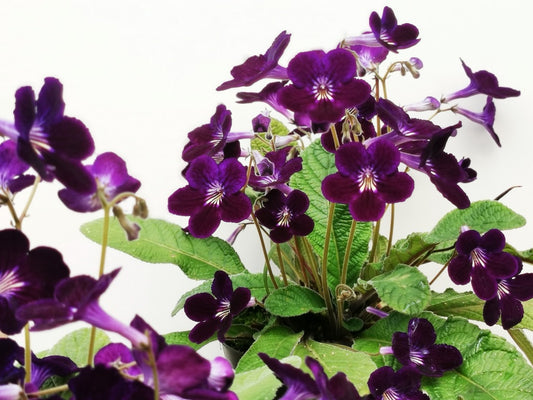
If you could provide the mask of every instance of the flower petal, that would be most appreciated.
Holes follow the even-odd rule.
[[[187,298],[184,305],[184,311],[188,318],[194,321],[198,322],[206,320],[213,317],[216,313],[218,305],[217,300],[213,296],[208,293],[197,293]]]

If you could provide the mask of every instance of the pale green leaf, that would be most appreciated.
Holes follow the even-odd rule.
[[[319,313],[326,310],[324,299],[316,292],[305,287],[294,285],[288,285],[290,286],[280,288],[272,292],[266,299],[264,304],[267,311],[276,316],[289,317],[301,315],[308,312]]]
[[[82,367],[87,365],[88,359],[89,347],[91,328],[81,328],[68,334],[59,340],[50,350],[46,352],[46,355],[59,355],[69,357],[77,366]],[[110,340],[107,334],[103,331],[97,329],[96,331],[93,355],[101,348],[110,343]]]

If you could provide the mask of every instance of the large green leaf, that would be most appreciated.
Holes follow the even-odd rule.
[[[456,369],[447,372],[440,378],[424,378],[422,382],[422,389],[427,392],[432,400],[457,400],[457,398],[483,400],[519,400],[533,398],[533,370],[517,350],[503,339],[470,323],[464,318],[452,317],[445,320],[428,312],[424,312],[420,316],[428,319],[434,325],[437,338],[437,342],[452,345],[459,349],[463,357],[463,364]],[[355,341],[354,348],[373,354],[378,354],[380,347],[391,345],[392,334],[397,331],[405,332],[410,316],[392,312],[390,316],[379,321],[369,329],[363,332],[360,338]],[[375,358],[379,365],[391,365],[399,367],[391,356]]]
[[[264,305],[267,311],[274,315],[284,317],[290,317],[302,315],[308,312],[318,313],[326,310],[324,299],[316,292],[311,289],[305,287],[294,285],[288,285],[290,286],[280,288],[272,292],[266,299]]]
[[[264,365],[263,361],[256,355],[260,352],[264,353],[271,357],[280,359],[291,355],[294,349],[299,342],[303,335],[303,332],[295,333],[287,327],[283,326],[273,326],[262,331],[252,345],[240,360],[236,368],[236,373],[242,372],[258,368]]]
[[[316,253],[322,258],[324,246],[328,216],[329,203],[322,194],[321,185],[324,178],[328,175],[337,172],[335,165],[334,155],[324,150],[318,139],[303,151],[302,156],[303,166],[301,171],[293,175],[291,179],[291,186],[303,191],[307,194],[310,200],[310,205],[307,213],[315,222],[314,230],[307,236]],[[328,281],[330,288],[334,289],[339,282],[350,230],[353,220],[346,204],[336,204],[332,225],[332,230],[328,254]],[[368,245],[371,235],[372,227],[370,223],[359,222],[356,227],[355,236],[351,247],[348,267],[347,285],[355,284],[362,266],[367,257],[368,251]]]
[[[426,240],[430,242],[440,242],[456,240],[461,230],[461,226],[467,226],[482,233],[494,228],[502,230],[513,229],[523,226],[526,222],[525,218],[510,209],[498,201],[490,200],[473,202],[467,209],[456,209],[448,213],[442,218],[428,235]]]
[[[321,364],[329,378],[333,376],[338,372],[342,372],[346,374],[347,378],[355,385],[359,393],[363,395],[368,393],[367,381],[371,373],[376,369],[376,365],[369,355],[341,345],[320,342],[312,340],[299,343],[295,350],[294,354],[304,358],[309,356],[315,359]]]
[[[199,239],[187,234],[177,225],[162,220],[128,217],[141,227],[138,240],[128,241],[122,229],[116,219],[110,222],[108,245],[143,261],[154,263],[170,263],[179,266],[190,279],[211,279],[217,270],[222,270],[230,274],[234,274],[244,271],[245,269],[237,253],[228,243],[221,239],[214,237]],[[103,219],[99,219],[82,225],[81,230],[84,235],[97,243],[101,243],[102,239]]]
[[[369,282],[376,290],[380,298],[391,307],[398,311],[413,315],[419,313],[429,304],[430,296],[430,291],[428,282],[426,276],[416,268],[407,265],[399,264],[396,268],[388,272],[374,277]]]
[[[52,348],[41,355],[41,357],[53,355],[60,355],[70,358],[77,366],[82,367],[87,365],[88,357],[91,328],[81,328],[68,334],[59,340]],[[104,331],[96,329],[94,348],[93,355],[102,347],[110,343],[110,339]]]

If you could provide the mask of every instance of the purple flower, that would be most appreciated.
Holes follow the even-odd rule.
[[[246,184],[246,169],[236,159],[226,159],[219,164],[207,156],[201,156],[192,161],[185,175],[189,185],[175,191],[168,199],[168,209],[173,214],[190,216],[188,229],[193,237],[204,238],[213,234],[220,224],[221,220],[228,222],[239,222],[248,217],[251,211],[251,203],[249,199],[240,189]]]
[[[414,367],[404,367],[395,372],[390,366],[384,366],[374,371],[370,376],[368,382],[368,386],[372,396],[376,400],[387,400],[391,399],[398,400],[430,400],[429,396],[420,391],[421,376]]]
[[[491,229],[483,235],[474,230],[469,230],[462,232],[459,236],[455,245],[457,255],[451,259],[448,268],[448,272],[451,279],[454,283],[462,285],[466,284],[471,281],[472,287],[475,294],[482,300],[489,300],[496,296],[498,292],[498,280],[502,280],[510,278],[518,272],[519,268],[519,264],[516,258],[510,254],[503,251],[505,244],[505,237],[501,231],[496,229]]]
[[[18,333],[28,320],[15,314],[18,309],[31,301],[48,298],[52,296],[54,288],[59,281],[69,276],[69,269],[63,261],[62,256],[57,250],[47,247],[39,247],[29,250],[29,241],[23,233],[14,229],[0,230],[0,331],[9,334]]]
[[[231,325],[233,318],[246,308],[254,305],[256,300],[251,297],[250,289],[243,287],[239,287],[233,290],[232,282],[228,275],[223,271],[216,271],[211,287],[212,293],[198,293],[189,297],[184,304],[184,309],[186,314],[190,319],[199,323],[190,331],[189,338],[193,343],[201,343],[211,337],[214,333],[218,331],[217,337],[220,342],[224,342],[226,333]]]
[[[392,337],[392,351],[394,355],[402,365],[414,367],[423,375],[434,377],[442,376],[444,372],[456,368],[462,364],[462,356],[458,349],[453,346],[444,344],[435,344],[436,336],[433,325],[427,320],[422,318],[413,318],[409,321],[407,333],[401,332],[395,332]]]
[[[478,71],[473,73],[471,69],[461,60],[462,65],[470,81],[469,85],[463,89],[445,96],[441,100],[441,102],[449,102],[455,99],[467,97],[479,94],[485,94],[494,98],[502,99],[509,97],[515,97],[520,95],[520,91],[506,87],[500,87],[498,81],[497,77],[493,74],[485,70]]]
[[[18,364],[24,356],[24,352],[15,341],[7,338],[2,338],[0,341],[0,386],[9,383],[18,383],[23,381],[25,374],[24,368],[18,365],[15,365],[16,361]]]
[[[267,78],[282,79],[286,79],[287,77],[285,68],[278,65],[278,62],[287,46],[290,40],[290,35],[283,30],[275,39],[264,55],[253,56],[247,59],[243,64],[236,66],[231,70],[232,80],[225,82],[218,87],[217,90],[225,90],[231,88],[243,86],[249,86],[261,79]]]
[[[43,299],[32,302],[18,309],[17,317],[35,322],[31,330],[44,330],[76,321],[81,320],[101,329],[117,333],[130,340],[134,347],[142,347],[146,345],[147,339],[145,335],[132,327],[124,324],[106,313],[99,305],[99,298],[107,289],[120,270],[116,269],[108,274],[105,274],[97,280],[89,276],[83,275],[65,279],[58,283],[55,289],[53,299]]]
[[[121,372],[114,368],[109,368],[103,365],[95,365],[97,366],[83,368],[78,375],[70,380],[68,385],[76,400],[154,400],[154,395],[153,389],[137,380],[132,380],[125,378]]]
[[[122,343],[110,343],[99,350],[94,357],[94,364],[96,365],[101,364],[110,367],[119,369],[130,376],[135,377],[140,376],[142,372],[140,367],[135,364],[127,368],[123,366],[133,363],[135,360],[131,350]]]
[[[116,196],[121,193],[128,192],[136,192],[139,188],[141,184],[138,180],[130,176],[127,170],[126,163],[117,155],[111,152],[107,152],[100,155],[96,158],[93,164],[87,167],[88,170],[98,184],[93,193],[83,194],[68,188],[63,189],[58,192],[59,197],[66,206],[72,210],[79,212],[91,212],[102,208],[102,204],[97,192],[100,192],[109,203]]]
[[[291,176],[302,169],[302,159],[299,157],[295,157],[288,160],[287,159],[292,147],[285,147],[278,150],[266,153],[264,157],[254,153],[256,159],[257,169],[257,173],[253,170],[250,175],[248,185],[255,189],[262,190],[269,188],[276,188],[287,194],[291,190],[287,185]]]
[[[295,112],[307,114],[312,121],[316,123],[330,122],[334,123],[340,120],[345,113],[345,109],[357,106],[366,101],[370,93],[370,86],[364,81],[355,78],[357,71],[355,59],[351,53],[344,49],[334,49],[327,53],[320,50],[298,53],[289,63],[287,71],[292,84],[280,89],[279,100],[283,106]]]
[[[291,239],[294,235],[301,236],[306,236],[314,229],[314,222],[310,217],[305,214],[309,206],[309,199],[305,193],[296,189],[292,191],[287,195],[277,189],[273,189],[266,194],[262,209],[258,209],[255,214],[260,223],[271,230],[269,235],[272,240],[277,243],[282,243]]]
[[[65,105],[62,98],[63,85],[56,78],[45,78],[45,82],[36,101],[33,89],[27,86],[18,89],[15,95],[16,99],[14,114],[14,123],[0,121],[0,135],[5,135],[17,143],[17,152],[19,157],[34,168],[44,180],[51,181],[55,177],[67,187],[82,193],[87,193],[94,190],[95,183],[91,175],[84,168],[80,161],[92,155],[94,148],[94,143],[88,129],[81,121],[63,115]]]
[[[307,374],[301,370],[290,365],[282,363],[278,360],[270,357],[264,353],[258,353],[258,355],[273,372],[278,379],[286,386],[286,390],[278,400],[291,400],[295,399],[302,400],[312,399],[327,400],[357,400],[361,399],[354,385],[348,381],[345,374],[341,372],[337,373],[329,380],[322,367],[314,358],[306,357],[305,361],[314,376],[314,380]]]
[[[510,278],[499,280],[497,286],[497,292],[496,296],[486,302],[483,311],[483,317],[485,322],[490,326],[494,325],[501,317],[501,324],[504,329],[509,329],[521,322],[523,317],[524,311],[521,301],[526,301],[533,298],[533,273],[528,273],[522,274],[518,273]],[[519,270],[521,270],[521,260],[516,260],[520,263]]]
[[[389,52],[388,48],[382,47],[376,47],[360,45],[347,46],[358,55],[357,60],[358,76],[364,76],[368,71],[372,72],[377,70],[379,66],[386,58]]]
[[[0,144],[0,187],[5,194],[7,195],[16,193],[33,184],[35,179],[34,175],[25,175],[24,172],[29,168],[28,164],[18,158],[16,150],[16,144],[11,140],[6,140]]]
[[[268,83],[260,92],[241,92],[237,93],[237,96],[240,100],[236,102],[243,104],[247,104],[255,102],[263,102],[271,106],[275,110],[286,117],[287,119],[291,120],[293,119],[293,115],[285,106],[281,105],[279,98],[280,90],[289,82],[285,79],[284,81],[280,81]]]
[[[381,18],[376,11],[372,13],[369,20],[370,27],[372,32],[364,33],[359,36],[345,39],[345,44],[351,47],[358,45],[371,46],[373,47],[382,46],[391,51],[395,52],[399,49],[403,49],[411,47],[419,42],[418,36],[419,32],[415,25],[407,23],[398,25],[396,17],[393,11],[390,7],[384,7]]]
[[[75,372],[79,369],[74,362],[67,357],[55,355],[39,358],[32,354],[31,381],[25,384],[25,391],[28,393],[39,390],[48,378],[55,376],[65,377]]]
[[[487,130],[497,145],[501,147],[500,140],[493,127],[495,119],[495,115],[496,109],[492,97],[488,96],[486,103],[481,113],[476,113],[457,106],[452,107],[452,111],[455,113],[460,114],[466,117],[472,121],[481,125]]]
[[[386,203],[394,203],[406,200],[411,194],[414,188],[414,181],[405,173],[397,171],[400,159],[400,153],[392,144],[385,140],[376,140],[367,149],[360,142],[351,142],[341,145],[335,154],[335,162],[338,172],[328,176],[322,181],[322,192],[327,200],[337,203],[348,204],[352,217],[358,221],[377,221],[383,216]]]
[[[436,110],[440,108],[440,101],[433,97],[429,96],[428,96],[419,102],[410,104],[405,106],[403,106],[403,110],[406,111],[416,111],[418,112],[432,110]]]

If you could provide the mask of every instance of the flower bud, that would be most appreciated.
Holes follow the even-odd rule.
[[[128,241],[137,240],[140,229],[139,225],[130,221],[125,215],[120,207],[116,206],[113,209],[113,213],[118,220],[123,230],[126,232]]]

